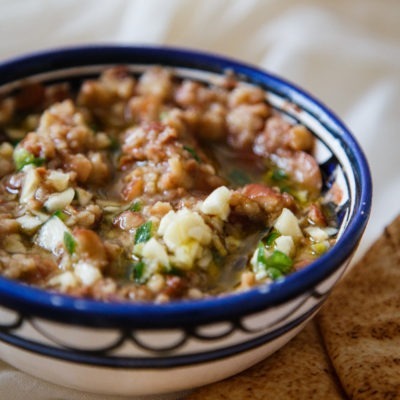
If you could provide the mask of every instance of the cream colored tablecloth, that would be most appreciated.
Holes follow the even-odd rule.
[[[361,144],[370,162],[374,183],[373,210],[368,228],[358,251],[356,260],[380,233],[384,227],[400,210],[400,0],[327,0],[323,1],[279,0],[37,0],[0,0],[0,60],[27,52],[59,46],[89,43],[162,44],[189,47],[221,53],[261,66],[298,84],[317,96],[338,114],[349,126]],[[112,400],[116,397],[85,394],[48,384],[19,372],[0,361],[0,400]]]

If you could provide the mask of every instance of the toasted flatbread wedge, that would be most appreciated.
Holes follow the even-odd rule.
[[[318,317],[321,331],[331,360],[344,389],[350,398],[356,400],[400,399],[400,215],[370,249],[364,257],[349,273],[327,301]]]
[[[328,359],[324,351],[315,323],[311,321],[305,329],[284,347],[266,360],[260,363],[236,376],[214,384],[198,389],[186,398],[186,400],[220,400],[224,399],[235,400],[285,400],[340,399],[344,398],[333,373]]]

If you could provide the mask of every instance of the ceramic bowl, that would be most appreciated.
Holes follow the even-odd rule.
[[[111,304],[48,292],[0,277],[0,357],[17,368],[48,381],[90,392],[136,396],[162,394],[186,390],[228,377],[249,367],[271,354],[293,337],[318,310],[346,268],[367,223],[371,202],[371,183],[368,165],[357,142],[340,120],[328,109],[309,94],[284,80],[254,67],[222,57],[188,50],[160,47],[91,46],[56,50],[26,56],[0,64],[0,94],[11,92],[27,79],[44,82],[73,81],[96,75],[107,66],[122,64],[129,66],[132,72],[139,72],[154,64],[172,67],[177,75],[207,82],[228,70],[233,71],[241,80],[259,85],[266,91],[268,100],[274,108],[308,127],[317,138],[316,157],[323,171],[325,191],[333,184],[339,185],[344,193],[338,214],[340,222],[339,238],[335,246],[315,262],[281,281],[268,286],[262,285],[243,293],[207,299],[175,302],[167,304]]]

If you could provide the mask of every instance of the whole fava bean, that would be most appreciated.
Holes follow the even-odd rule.
[[[14,113],[15,107],[15,99],[11,98],[7,98],[1,101],[0,102],[0,122],[1,124],[5,124],[10,121]]]
[[[0,221],[0,231],[11,237],[0,250],[10,252],[21,251],[12,238],[22,230],[24,244],[31,237],[32,243],[42,247],[40,257],[50,246],[36,243],[36,233],[53,211],[61,231],[56,248],[64,253],[53,267],[63,270],[74,268],[77,288],[51,286],[60,291],[101,300],[120,300],[165,302],[177,299],[208,297],[226,290],[245,290],[260,283],[270,284],[277,275],[261,276],[255,263],[248,262],[237,286],[213,288],[219,267],[227,254],[237,252],[246,235],[274,224],[285,207],[301,219],[296,222],[305,233],[296,243],[296,252],[293,252],[286,234],[274,244],[274,249],[291,256],[295,269],[321,254],[306,229],[312,227],[327,234],[326,249],[334,239],[324,224],[324,212],[329,228],[335,221],[325,208],[325,197],[332,201],[340,197],[339,189],[333,188],[321,198],[321,178],[316,160],[312,159],[313,135],[305,127],[288,120],[270,105],[263,89],[238,83],[234,75],[225,76],[220,83],[204,83],[171,76],[172,71],[155,68],[136,77],[123,66],[105,70],[99,79],[92,79],[69,93],[68,100],[53,104],[68,94],[68,87],[46,87],[44,102],[17,114],[15,93],[12,100],[0,100],[0,119],[7,122],[0,131],[0,138],[13,142],[22,139],[17,149],[26,150],[28,163],[32,157],[42,159],[25,169],[15,166],[15,148],[8,144],[0,147],[0,174],[8,172],[10,163],[14,165],[14,173],[2,179],[6,203],[0,204],[3,219],[18,216],[18,227]],[[220,202],[204,208],[205,200],[223,185],[229,187],[228,216],[220,212]],[[38,184],[27,195],[21,196],[26,174],[33,169]],[[49,201],[69,189],[77,196],[65,206]],[[191,219],[175,217],[186,211],[201,218],[195,224],[185,223]],[[136,235],[138,230],[147,220],[153,224],[152,237],[148,240],[149,223]],[[24,270],[27,256],[17,260],[19,270]],[[12,117],[22,117],[21,126],[14,126]],[[203,227],[208,227],[212,233],[205,235]],[[230,173],[243,172],[233,179]],[[248,260],[259,256],[254,251]],[[179,271],[189,265],[190,271]],[[49,229],[51,238],[56,229]],[[168,214],[176,215],[168,221]]]
[[[250,87],[239,86],[233,90],[229,95],[228,102],[229,107],[233,108],[238,106],[241,104],[253,104],[260,103],[264,102],[265,96],[265,92],[261,89],[256,87],[248,86]]]
[[[122,195],[123,199],[127,201],[131,201],[135,198],[142,194],[143,190],[143,180],[139,178],[131,181],[127,185],[122,191]]]
[[[0,144],[0,155],[2,158],[11,159],[12,159],[13,153],[13,147],[10,143],[6,142]],[[2,132],[0,129],[0,141],[2,138]]]
[[[280,195],[273,189],[265,185],[256,183],[252,183],[254,184],[249,184],[243,187],[242,193],[246,196],[252,199],[260,197],[271,196],[275,197]]]
[[[113,223],[113,224],[118,226],[121,229],[127,231],[136,228],[142,224],[145,220],[143,216],[140,213],[132,211],[125,211],[120,214],[114,218]]]
[[[311,150],[313,146],[314,140],[313,136],[307,128],[302,125],[296,125],[289,129],[289,138],[288,142],[290,148],[294,150],[298,150],[309,151]]]
[[[4,235],[8,235],[12,233],[17,233],[19,230],[19,226],[18,222],[14,219],[8,218],[4,218],[2,215],[2,218],[0,226],[0,234]]]
[[[316,196],[320,191],[322,186],[322,175],[318,163],[313,156],[304,151],[297,151],[281,150],[278,155],[275,154],[271,156],[272,161],[281,169],[293,179],[296,183],[300,184],[302,189]]]
[[[99,268],[104,267],[108,262],[106,250],[104,244],[101,239],[94,231],[87,229],[77,228],[73,230],[73,235],[76,241],[77,245],[77,252],[83,259],[87,258],[88,259]]]
[[[68,171],[72,170],[77,176],[77,180],[80,182],[86,182],[88,179],[92,171],[92,163],[82,154],[76,154],[70,155],[68,154],[65,158],[64,169]]]

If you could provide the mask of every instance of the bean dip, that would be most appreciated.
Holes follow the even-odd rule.
[[[268,104],[265,92],[259,87],[241,83],[230,73],[212,84],[176,77],[172,69],[154,67],[139,75],[132,75],[124,65],[105,70],[99,77],[85,80],[78,86],[67,83],[45,85],[31,83],[0,101],[0,275],[48,290],[107,301],[142,301],[165,302],[176,299],[195,299],[228,292],[245,290],[259,284],[269,284],[309,264],[333,245],[337,231],[334,209],[340,193],[323,196],[323,177],[313,154],[315,138],[306,127],[288,119]],[[264,232],[248,254],[243,268],[229,287],[221,279],[229,257],[238,253],[247,239]]]

